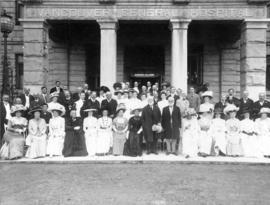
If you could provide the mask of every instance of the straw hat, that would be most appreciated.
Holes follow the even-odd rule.
[[[116,116],[119,112],[120,111],[122,110],[124,113],[126,111],[126,107],[124,103],[120,103],[117,108],[116,112]]]
[[[243,115],[247,113],[251,114],[249,113],[251,113],[251,109],[248,107],[244,107],[241,112],[241,115]]]
[[[33,107],[29,112],[29,114],[34,114],[36,111],[41,112],[42,110],[43,109],[39,106],[35,106],[37,107]]]
[[[137,109],[140,113],[142,111],[142,107],[138,105],[132,109],[130,113],[131,115],[135,114],[135,112]]]
[[[14,113],[18,111],[25,111],[26,109],[22,104],[18,104],[11,107],[11,113]]]
[[[240,109],[233,104],[230,104],[228,105],[224,108],[224,114],[226,115],[230,112],[238,112],[239,110]]]
[[[98,110],[94,108],[89,108],[82,111],[87,112],[96,112]]]
[[[202,95],[203,99],[205,97],[207,97],[213,98],[213,91],[205,91]]]
[[[116,90],[114,93],[114,95],[118,95],[119,93],[122,94],[123,94],[123,91],[121,90]]]
[[[58,103],[53,103],[55,104],[51,105],[49,109],[47,110],[51,112],[57,110],[55,111],[59,111],[61,116],[63,116],[65,113],[65,109],[62,105]]]
[[[50,98],[57,97],[59,97],[59,93],[58,92],[54,92],[50,94]]]
[[[262,107],[260,110],[259,114],[264,114],[264,113],[269,115],[270,113],[270,109],[265,107]]]

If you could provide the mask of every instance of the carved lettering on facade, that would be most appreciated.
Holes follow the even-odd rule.
[[[87,19],[106,18],[129,19],[167,19],[181,17],[181,18],[202,19],[232,19],[255,18],[266,18],[266,12],[264,8],[185,8],[180,9],[172,8],[150,8],[152,9],[144,8],[116,8],[112,9],[96,8],[35,8],[26,8],[26,18],[33,18],[56,19]]]

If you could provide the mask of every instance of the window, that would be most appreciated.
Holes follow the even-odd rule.
[[[15,85],[16,89],[23,89],[23,77],[24,71],[23,58],[23,54],[15,54]]]
[[[270,55],[267,56],[267,60],[266,75],[266,90],[269,91],[270,91]]]
[[[15,17],[15,24],[17,25],[21,25],[20,21],[18,20],[21,18],[23,18],[24,14],[24,8],[23,3],[19,0],[15,0],[15,10],[16,8]]]

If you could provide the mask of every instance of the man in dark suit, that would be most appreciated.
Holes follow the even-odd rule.
[[[29,109],[32,101],[34,101],[34,97],[31,95],[30,94],[30,89],[26,88],[25,87],[23,93],[19,95],[20,99],[21,97],[22,103],[27,109]]]
[[[80,114],[82,118],[86,117],[86,114],[88,114],[84,112],[84,110],[90,107],[97,110],[98,111],[94,113],[94,114],[95,117],[99,117],[100,105],[99,101],[96,99],[97,95],[96,91],[93,91],[91,94],[90,98],[84,102],[83,106],[81,107]]]
[[[59,93],[63,93],[63,89],[59,86],[61,86],[61,82],[60,81],[56,81],[56,86],[52,88],[51,87],[50,93],[57,92]]]
[[[5,132],[5,127],[4,127],[6,120],[6,109],[2,100],[0,103],[0,147],[2,146],[3,142],[3,136]]]
[[[148,105],[143,108],[142,115],[142,121],[143,133],[146,141],[147,149],[147,154],[148,154],[152,153],[157,154],[157,133],[161,131],[158,127],[161,127],[161,114],[160,110],[157,105],[154,104],[154,99],[153,97],[149,97],[148,100]]]
[[[112,100],[112,96],[111,92],[106,92],[106,99],[103,100],[101,104],[101,109],[103,110],[105,107],[108,111],[108,115],[112,118],[113,118],[116,112],[117,105],[117,101],[113,99]]]
[[[252,118],[253,110],[252,112],[254,102],[253,100],[249,98],[249,92],[247,90],[243,92],[243,98],[240,99],[240,104],[239,117],[242,119],[244,118],[240,117],[241,116],[242,116],[244,110],[246,109],[250,111],[251,115],[250,117]]]
[[[259,113],[261,108],[263,107],[270,108],[270,102],[266,100],[266,94],[262,92],[263,93],[259,93],[259,100],[254,103],[253,106],[253,118],[255,119],[259,117],[258,113]]]
[[[219,102],[215,104],[214,109],[216,110],[217,109],[221,109],[222,110],[221,117],[223,119],[225,119],[225,113],[224,115],[223,111],[227,104],[226,99],[227,99],[227,95],[225,94],[224,93],[221,97],[220,101]]]
[[[227,96],[226,102],[230,104],[234,104],[236,107],[240,107],[240,101],[239,99],[235,97],[235,90],[232,88],[231,87],[228,91],[228,98]]]
[[[50,96],[47,91],[47,87],[43,86],[41,89],[41,94],[39,95],[40,101],[43,103],[41,104],[48,103],[50,102]]]
[[[163,107],[162,118],[162,126],[164,130],[165,139],[167,147],[167,155],[170,154],[175,154],[176,156],[176,143],[180,136],[181,120],[181,113],[179,108],[175,106],[174,105],[174,99],[173,97],[169,97],[168,101],[169,105],[164,108]]]

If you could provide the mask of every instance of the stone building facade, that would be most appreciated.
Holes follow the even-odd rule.
[[[53,87],[55,80],[60,80],[62,84],[72,91],[85,82],[93,89],[101,85],[112,86],[115,81],[138,81],[143,83],[149,80],[158,82],[167,81],[173,85],[187,91],[189,85],[197,85],[208,82],[215,95],[215,101],[231,87],[235,88],[239,96],[242,91],[249,90],[252,98],[257,98],[258,92],[270,89],[268,81],[270,82],[270,71],[267,67],[267,60],[270,55],[270,42],[267,0],[158,0],[145,0],[141,1],[133,0],[57,0],[14,0],[3,0],[0,6],[17,19],[15,29],[8,39],[8,48],[10,67],[13,71],[14,88],[30,87],[32,93],[40,92],[40,86]]]

